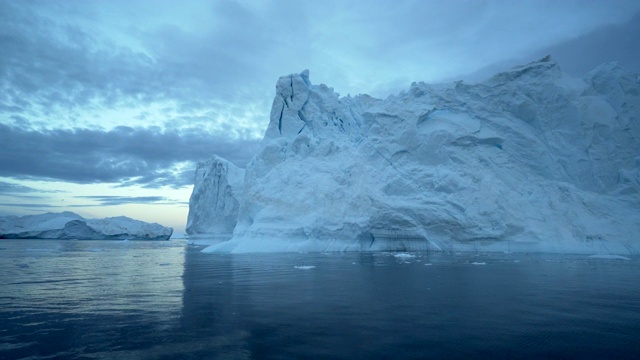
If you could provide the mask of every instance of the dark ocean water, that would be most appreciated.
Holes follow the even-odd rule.
[[[604,260],[572,255],[373,253],[207,255],[181,241],[160,242],[0,240],[0,359],[324,359],[519,358],[640,359],[640,261]]]

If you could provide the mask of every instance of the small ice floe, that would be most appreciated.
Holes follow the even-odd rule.
[[[397,253],[393,255],[393,256],[400,259],[409,259],[414,258],[417,256],[412,254],[406,253]]]
[[[434,264],[430,263],[426,263],[423,265],[427,266],[431,266]]]
[[[618,255],[613,255],[601,254],[599,255],[592,255],[588,257],[591,259],[598,259],[617,260],[632,260],[629,258],[624,256]]]
[[[305,265],[301,266],[294,266],[295,269],[305,270],[314,269],[315,267],[316,266],[308,265]]]
[[[471,265],[486,265],[486,262],[472,262]]]

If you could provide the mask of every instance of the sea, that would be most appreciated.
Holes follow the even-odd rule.
[[[335,253],[209,254],[183,240],[160,241],[0,240],[0,359],[640,359],[640,258],[556,254],[385,252]]]

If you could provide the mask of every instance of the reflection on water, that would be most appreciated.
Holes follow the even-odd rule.
[[[25,242],[1,241],[0,252],[0,358],[130,358],[134,359],[263,358],[441,358],[494,357],[510,358],[571,357],[576,358],[631,357],[640,353],[636,337],[640,330],[640,289],[637,284],[640,262],[593,259],[577,256],[553,256],[498,254],[359,253],[227,255],[203,254],[181,242]]]
[[[173,328],[177,322],[182,308],[184,249],[182,244],[163,242],[103,241],[47,241],[43,240],[11,241],[0,241],[0,341],[6,349],[0,348],[0,359],[4,350],[15,350],[8,354],[55,355],[67,358],[76,356],[83,350],[74,346],[81,345],[91,349],[98,349],[106,345],[118,346],[129,341],[127,332],[137,326],[149,326],[157,330]]]
[[[2,296],[14,301],[10,306],[19,309],[36,311],[47,310],[79,314],[90,313],[120,314],[140,310],[160,313],[175,312],[181,308],[182,278],[184,259],[184,249],[174,244],[156,243],[150,248],[145,243],[124,241],[120,242],[81,241],[51,242],[34,240],[27,242],[26,246],[8,248],[3,251],[2,278]],[[142,245],[149,251],[134,251]]]

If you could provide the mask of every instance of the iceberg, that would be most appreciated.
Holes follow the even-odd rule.
[[[6,216],[0,217],[0,239],[68,239],[91,240],[167,240],[171,237],[173,229],[154,223],[147,223],[122,216],[100,219],[85,219],[79,215],[72,212],[62,212],[60,213],[49,213],[37,215],[29,215],[20,217],[14,216]]]
[[[226,160],[214,155],[208,160],[198,164],[196,171],[196,182],[189,203],[189,211],[186,228],[187,233],[191,239],[206,238],[214,240],[229,240],[232,236],[237,221],[240,204],[242,200],[245,171]]]
[[[446,84],[413,83],[407,91],[380,100],[366,95],[341,97],[325,85],[311,85],[308,71],[279,78],[269,122],[259,150],[243,172],[217,156],[199,166],[190,203],[188,229],[191,235],[218,236],[224,240],[203,250],[210,252],[340,251],[506,251],[637,254],[640,246],[640,75],[628,72],[614,63],[602,65],[579,79],[565,74],[554,59],[547,57],[496,75],[481,83],[469,84],[462,81]]]

